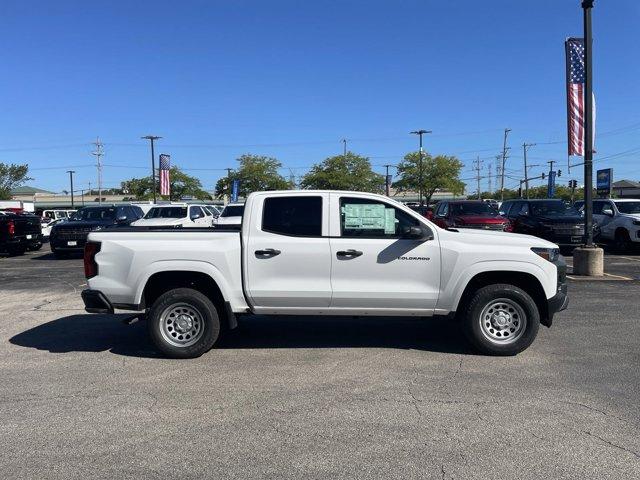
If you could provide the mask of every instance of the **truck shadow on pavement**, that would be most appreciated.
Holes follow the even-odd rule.
[[[465,339],[458,325],[454,320],[443,318],[424,319],[397,317],[341,317],[245,316],[240,319],[238,328],[222,334],[215,349],[267,349],[290,348],[380,348],[409,349],[457,354],[475,354]],[[82,314],[63,317],[35,327],[14,336],[9,341],[14,345],[57,353],[109,351],[118,355],[141,357],[160,357],[148,338],[145,321],[140,321],[128,326],[121,321],[129,315],[88,315]]]

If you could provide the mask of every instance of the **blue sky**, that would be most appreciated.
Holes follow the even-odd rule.
[[[501,148],[504,127],[511,128],[507,186],[514,186],[522,175],[522,142],[539,144],[529,150],[530,163],[542,164],[531,171],[537,176],[551,158],[563,164],[562,184],[570,178],[566,173],[566,113],[563,40],[583,33],[580,0],[390,1],[194,1],[3,1],[0,6],[1,77],[0,162],[29,163],[34,186],[59,191],[68,187],[67,166],[74,166],[78,188],[97,183],[90,143],[98,134],[105,145],[104,185],[117,186],[122,179],[149,174],[149,145],[138,137],[150,133],[163,136],[156,153],[170,153],[175,164],[200,178],[208,190],[241,153],[275,156],[284,164],[283,175],[303,175],[309,166],[341,151],[341,138],[348,138],[350,150],[370,157],[377,172],[416,148],[416,139],[407,132],[421,128],[434,130],[425,140],[428,152],[456,155],[465,163],[462,179],[473,177],[471,161],[480,155],[485,171]],[[640,3],[636,0],[596,1],[594,12],[594,85],[597,102],[597,168],[614,167],[614,178],[640,179],[640,55]],[[571,177],[580,179],[580,168]]]

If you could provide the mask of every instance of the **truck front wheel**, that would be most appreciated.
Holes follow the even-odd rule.
[[[494,284],[478,289],[463,309],[462,316],[463,328],[466,335],[471,342],[480,352],[491,355],[514,355],[521,352],[531,345],[537,334],[540,322],[540,317],[537,305],[530,295],[523,290],[513,285],[505,284]]]
[[[212,348],[219,336],[220,330],[220,322],[218,312],[210,299],[199,291],[188,288],[177,288],[164,293],[155,301],[148,314],[148,327],[150,336],[155,346],[165,355],[172,358],[194,358],[202,355]]]

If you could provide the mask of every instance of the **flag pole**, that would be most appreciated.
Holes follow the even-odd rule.
[[[584,181],[585,185],[584,198],[585,202],[584,206],[585,216],[585,246],[593,248],[593,193],[592,182],[593,140],[593,120],[592,71],[592,32],[591,11],[593,7],[594,0],[582,0],[584,29],[585,79],[584,102],[585,107],[584,116]]]

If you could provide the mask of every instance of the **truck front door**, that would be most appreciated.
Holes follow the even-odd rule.
[[[386,202],[353,195],[331,194],[331,280],[333,292],[331,309],[350,309],[356,311],[373,311],[388,310],[390,314],[432,314],[438,299],[440,284],[440,250],[436,232],[408,212]],[[416,236],[416,227],[422,231],[422,237]]]
[[[246,212],[244,221],[249,222],[248,236],[244,254],[246,267],[245,278],[247,292],[256,313],[293,313],[297,309],[306,310],[328,308],[331,298],[331,262],[328,233],[328,194],[323,193],[304,195],[271,194],[256,197],[250,212]]]

